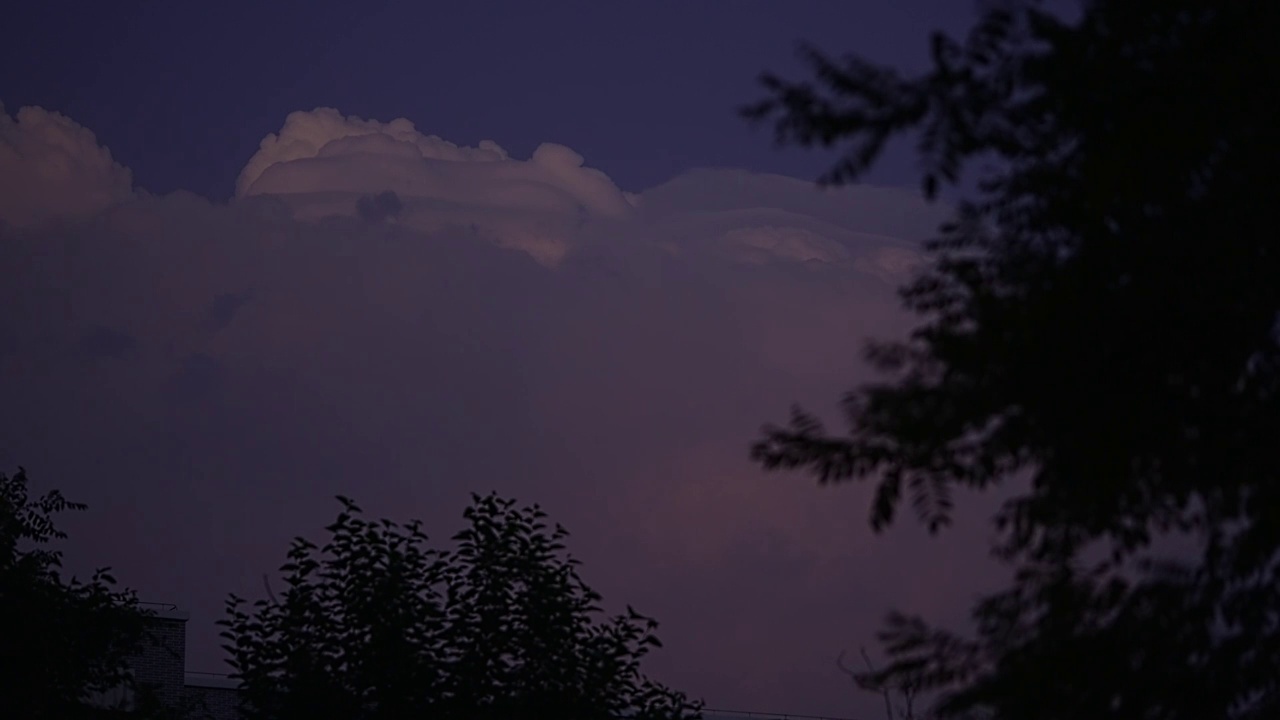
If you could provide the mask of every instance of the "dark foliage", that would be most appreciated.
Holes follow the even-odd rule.
[[[976,639],[963,639],[909,618],[892,618],[884,636],[895,662],[878,677],[911,677],[943,691],[942,715],[987,714],[1002,718],[1280,718],[1280,394],[1280,242],[1280,3],[1200,0],[1100,0],[1083,3],[1081,21],[1067,24],[1030,1],[990,3],[965,41],[934,36],[931,71],[912,78],[854,57],[838,61],[806,47],[817,84],[763,78],[770,98],[743,111],[750,118],[774,121],[779,141],[845,148],[825,182],[847,182],[866,169],[894,134],[917,131],[926,195],[971,166],[982,163],[977,196],[959,202],[955,217],[928,246],[933,262],[901,295],[922,321],[905,342],[872,344],[867,355],[885,378],[848,394],[844,406],[851,432],[833,437],[811,416],[797,409],[789,426],[768,428],[752,455],[767,468],[808,468],[824,482],[872,478],[878,485],[871,521],[878,530],[891,522],[904,492],[934,532],[948,524],[954,488],[982,489],[1025,476],[1030,488],[1007,502],[997,518],[998,555],[1019,569],[1015,586],[975,607]],[[1154,540],[1181,532],[1200,548],[1194,559],[1174,566],[1147,563]]]
[[[298,537],[281,569],[287,577],[281,596],[257,600],[250,609],[240,597],[230,597],[224,635],[236,676],[244,682],[249,718],[373,720],[387,718],[489,719],[552,718],[591,720],[626,717],[677,720],[699,718],[701,705],[642,676],[638,665],[650,647],[661,645],[653,633],[658,623],[633,611],[604,623],[594,622],[600,597],[579,579],[576,561],[564,553],[565,530],[558,525],[548,528],[543,511],[491,495],[475,498],[463,515],[470,525],[455,536],[451,552],[430,548],[419,525],[365,520],[352,500],[340,498],[344,510],[327,530],[332,537],[322,548]]]
[[[146,613],[139,608],[133,591],[114,591],[115,580],[106,568],[98,570],[87,583],[74,578],[65,583],[60,576],[62,552],[45,547],[52,541],[67,537],[55,524],[53,515],[69,510],[85,510],[85,505],[68,501],[56,489],[35,500],[29,499],[26,474],[21,468],[13,477],[0,474],[0,668],[0,717],[33,720],[124,716],[94,700],[124,688],[140,701],[133,707],[146,706],[147,695],[134,686],[125,661],[140,649],[144,638]],[[153,704],[147,711],[129,712],[128,717],[156,717],[162,710]]]

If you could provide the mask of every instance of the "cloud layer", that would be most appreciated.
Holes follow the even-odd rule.
[[[192,665],[217,670],[216,619],[226,592],[256,595],[295,534],[315,534],[335,513],[334,493],[352,495],[375,515],[422,518],[437,539],[451,535],[468,492],[493,489],[542,504],[575,533],[570,544],[609,603],[629,602],[661,619],[667,650],[653,657],[656,674],[721,707],[840,714],[865,707],[831,663],[840,648],[870,642],[879,618],[892,605],[950,613],[981,580],[960,559],[971,553],[972,525],[951,543],[931,543],[912,527],[873,540],[865,528],[865,489],[817,489],[807,478],[764,475],[745,459],[761,422],[781,418],[792,401],[823,408],[864,373],[857,361],[863,337],[899,333],[905,326],[892,289],[919,260],[915,247],[945,213],[908,193],[872,187],[823,192],[802,181],[735,170],[697,170],[637,194],[626,193],[564,145],[544,144],[527,161],[512,158],[494,142],[468,149],[419,132],[408,120],[368,121],[324,109],[292,114],[245,165],[233,201],[220,206],[184,192],[161,198],[133,192],[129,175],[87,131],[57,114],[28,108],[0,120],[0,187],[44,189],[0,208],[0,260],[11,276],[0,288],[0,389],[7,402],[0,424],[0,463],[26,465],[38,483],[90,503],[92,511],[72,523],[71,565],[110,564],[146,597],[190,607]]]

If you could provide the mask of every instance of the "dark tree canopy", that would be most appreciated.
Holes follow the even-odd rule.
[[[146,613],[139,608],[133,591],[114,591],[115,580],[106,568],[96,571],[87,583],[74,578],[65,582],[60,575],[62,553],[45,546],[67,536],[55,526],[54,515],[69,510],[85,510],[85,505],[68,501],[56,489],[35,500],[29,497],[26,473],[21,469],[11,477],[0,472],[0,668],[0,717],[61,720],[104,716],[103,701],[93,702],[120,688],[134,689],[126,660],[140,650],[144,636]],[[160,712],[152,706],[144,715],[152,716]]]
[[[322,548],[302,538],[295,539],[283,568],[286,586],[280,596],[256,601],[251,608],[232,595],[223,633],[235,672],[245,688],[248,717],[275,720],[329,718],[337,720],[427,717],[445,720],[548,718],[592,720],[627,717],[658,720],[684,720],[699,717],[701,705],[642,676],[638,665],[650,648],[661,645],[653,633],[658,623],[632,610],[607,622],[595,622],[600,597],[579,578],[576,561],[564,551],[565,529],[547,526],[543,511],[491,495],[475,497],[463,515],[470,525],[454,537],[455,547],[448,551],[430,548],[419,525],[365,520],[352,500],[340,498],[344,510],[327,529],[331,537]]]
[[[897,616],[885,633],[896,662],[881,677],[912,675],[943,691],[944,715],[985,711],[1001,718],[1149,718],[1280,717],[1280,346],[1277,342],[1280,278],[1280,3],[1206,0],[1126,0],[1083,2],[1080,21],[1069,23],[1025,0],[989,3],[963,42],[937,34],[932,40],[932,70],[913,78],[854,57],[837,60],[805,47],[817,81],[794,83],[766,75],[767,99],[743,110],[750,119],[773,121],[779,141],[840,148],[842,157],[823,182],[853,181],[874,162],[888,137],[917,132],[926,195],[979,164],[978,188],[928,246],[933,261],[901,294],[921,322],[905,342],[870,344],[867,355],[884,378],[846,395],[847,434],[830,435],[810,414],[797,410],[788,426],[767,428],[752,455],[768,468],[805,468],[827,482],[869,478],[878,484],[872,526],[889,524],[904,492],[933,531],[947,525],[955,488],[981,489],[1027,477],[1030,486],[1005,504],[997,519],[999,555],[1019,571],[1015,586],[975,607],[978,636],[970,641]],[[1152,542],[1177,532],[1197,542],[1196,559],[1167,565],[1150,562]]]

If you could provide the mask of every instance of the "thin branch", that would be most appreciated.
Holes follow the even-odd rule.
[[[882,683],[880,688],[885,704],[888,720],[894,720],[894,714],[892,706],[890,694],[887,685]],[[876,671],[865,649],[865,646],[860,646],[860,652],[870,673],[874,675]]]
[[[267,574],[263,574],[263,578],[264,586],[269,597],[274,605],[279,606],[280,604],[272,590],[272,589],[269,583],[269,578]]]

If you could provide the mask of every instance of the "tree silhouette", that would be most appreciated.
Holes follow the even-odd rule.
[[[420,717],[469,719],[557,718],[591,720],[627,717],[658,720],[682,720],[699,717],[701,705],[642,676],[638,665],[650,647],[661,646],[653,632],[658,623],[632,610],[603,624],[594,622],[600,597],[579,578],[576,560],[564,553],[565,530],[558,525],[548,528],[543,511],[492,495],[475,497],[463,515],[470,525],[455,536],[451,552],[430,548],[419,524],[364,520],[356,503],[340,496],[343,511],[327,529],[331,539],[321,548],[301,537],[295,540],[282,569],[286,576],[283,594],[259,600],[250,608],[234,594],[228,601],[224,633],[235,674],[243,683],[248,719],[320,718],[370,719]]]
[[[877,484],[870,522],[878,530],[891,523],[904,492],[932,531],[946,527],[956,487],[980,490],[1025,477],[1030,487],[1005,503],[996,519],[998,556],[1017,568],[1013,588],[982,600],[973,610],[978,636],[966,639],[903,616],[892,616],[883,637],[894,660],[878,678],[905,678],[942,691],[941,715],[985,714],[1002,718],[1147,718],[1280,717],[1280,456],[1272,448],[1280,433],[1280,244],[1280,84],[1280,7],[1277,3],[1144,0],[1083,2],[1079,22],[1067,22],[1025,0],[989,3],[964,41],[934,35],[931,70],[913,78],[855,57],[838,60],[805,46],[817,83],[762,79],[769,98],[743,110],[748,118],[773,121],[779,142],[844,148],[824,183],[856,180],[896,133],[916,132],[926,196],[979,164],[977,195],[959,201],[954,218],[927,247],[933,261],[901,294],[921,321],[905,342],[869,344],[867,357],[885,378],[850,392],[843,403],[850,433],[831,436],[813,416],[796,409],[789,425],[767,427],[752,456],[768,468],[805,468],[826,482],[871,478]],[[1195,541],[1194,560],[1162,561],[1152,544],[1178,534]]]
[[[122,687],[134,690],[147,712],[130,713],[128,717],[157,716],[162,710],[137,693],[125,661],[140,649],[144,637],[146,613],[138,607],[134,592],[112,590],[116,582],[107,568],[97,570],[87,584],[74,578],[64,583],[60,575],[62,552],[44,547],[67,536],[55,526],[54,515],[69,510],[85,510],[85,505],[68,501],[56,489],[34,500],[29,497],[27,475],[21,467],[13,477],[0,473],[0,668],[0,717],[59,720],[115,716],[112,711],[125,711],[124,707],[104,707],[94,700]]]

